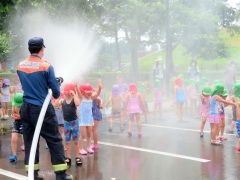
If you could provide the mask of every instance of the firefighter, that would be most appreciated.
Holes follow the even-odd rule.
[[[58,98],[60,95],[60,88],[55,76],[53,67],[47,62],[42,59],[44,55],[45,48],[44,41],[41,37],[33,37],[28,42],[28,48],[31,55],[23,61],[18,64],[17,69],[17,73],[21,82],[24,93],[23,99],[23,103],[20,114],[23,126],[23,133],[25,148],[25,157],[24,162],[26,171],[28,171],[28,165],[30,153],[31,146],[34,133],[37,122],[43,103],[48,93],[48,89],[51,89],[54,98]],[[65,157],[63,145],[61,136],[58,130],[58,125],[54,109],[51,103],[50,103],[47,109],[40,134],[46,141],[50,151],[52,165],[56,175],[56,180],[66,180],[73,179],[72,176],[65,173],[67,169],[67,165],[65,162]],[[37,149],[35,160],[34,169],[34,175],[35,179],[44,179],[38,174],[39,168],[39,143]]]

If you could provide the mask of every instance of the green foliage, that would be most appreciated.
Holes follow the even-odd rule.
[[[239,16],[239,10],[226,5],[225,1],[219,0],[212,1],[206,0],[132,0],[5,0],[0,3],[0,61],[6,60],[9,54],[14,48],[10,46],[11,39],[7,30],[7,24],[11,16],[17,12],[21,14],[30,9],[44,9],[52,16],[58,18],[72,14],[82,20],[82,19],[91,24],[101,37],[110,38],[115,41],[118,46],[107,49],[103,49],[104,53],[99,56],[99,67],[103,67],[107,64],[110,70],[115,69],[116,63],[120,55],[118,51],[123,52],[122,58],[127,55],[131,57],[131,67],[137,72],[139,52],[144,52],[146,46],[159,44],[161,48],[166,48],[166,42],[169,42],[174,50],[172,55],[174,64],[178,67],[182,67],[187,64],[193,59],[202,60],[212,60],[212,62],[203,62],[207,64],[225,62],[225,57],[236,59],[240,56],[237,46],[231,46],[235,43],[237,44],[240,42],[233,39],[227,38],[231,42],[227,43],[225,38],[226,34],[219,33],[223,28],[232,33],[240,31],[236,22]],[[167,55],[165,51],[155,53],[140,59],[140,69],[145,72],[149,71],[154,63],[156,58],[161,57],[163,58]],[[121,42],[127,43],[126,47],[130,52],[121,51]],[[120,32],[125,35],[120,38],[118,33]],[[167,6],[167,2],[171,3],[168,10]],[[170,34],[169,38],[166,35],[168,30]]]
[[[226,49],[226,51],[227,57],[220,57],[214,58],[210,60],[203,58],[196,58],[196,59],[201,70],[202,71],[210,76],[212,75],[210,74],[216,73],[213,71],[218,71],[223,68],[233,59],[236,63],[240,62],[240,34],[237,34],[233,35],[229,32],[225,30],[222,30],[218,35],[222,40]],[[185,72],[192,59],[192,57],[191,56],[183,46],[177,46],[174,51],[173,54],[174,64],[177,69],[177,71],[181,72]],[[165,53],[163,52],[158,51],[149,54],[139,59],[141,71],[146,72],[151,72],[156,59],[157,60],[160,57],[164,57]]]
[[[0,62],[6,61],[6,60],[8,56],[11,52],[12,51],[11,40],[9,35],[5,33],[0,33]]]

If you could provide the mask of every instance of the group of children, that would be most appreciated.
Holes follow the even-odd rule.
[[[59,130],[64,140],[64,145],[66,153],[66,162],[69,168],[72,163],[71,157],[72,147],[72,142],[74,143],[75,161],[77,166],[81,165],[82,161],[79,155],[85,155],[94,153],[94,151],[98,149],[98,135],[97,130],[98,126],[98,122],[102,120],[101,106],[102,103],[99,97],[102,89],[102,85],[99,81],[97,92],[90,84],[83,84],[78,87],[75,83],[68,83],[64,85],[63,90],[61,96],[57,99],[53,99],[52,103],[55,109],[56,115],[58,122],[59,126]],[[83,146],[83,141],[86,137],[87,144],[86,151]],[[94,143],[91,145],[91,137],[93,136]]]
[[[52,103],[54,107],[59,127],[59,131],[61,135],[64,140],[64,145],[66,153],[66,162],[69,168],[71,165],[71,143],[74,142],[75,158],[76,165],[78,166],[82,164],[82,159],[81,161],[80,155],[87,155],[87,153],[91,154],[98,149],[98,139],[97,132],[98,122],[102,120],[102,115],[100,110],[101,106],[101,100],[99,97],[102,87],[101,83],[99,83],[97,92],[94,91],[93,87],[89,84],[80,85],[79,89],[76,84],[71,83],[67,83],[64,87],[61,96],[57,99],[52,99]],[[17,162],[17,154],[18,134],[22,134],[23,129],[20,118],[20,108],[22,104],[23,100],[23,93],[16,93],[12,99],[12,112],[13,126],[11,143],[11,147],[12,153],[9,157],[9,162]],[[87,151],[83,147],[83,140],[86,136],[87,142]],[[91,142],[91,135],[93,135],[94,143],[92,146]],[[21,149],[24,150],[24,146],[22,144]]]
[[[79,86],[73,83],[68,83],[64,85],[61,95],[58,99],[52,99],[52,103],[54,107],[59,127],[59,131],[63,139],[66,155],[66,162],[69,168],[72,163],[72,142],[74,143],[75,161],[77,166],[82,164],[81,156],[94,153],[98,148],[98,126],[103,117],[101,110],[104,105],[100,97],[102,89],[102,84],[99,80],[97,91],[89,84],[82,84]],[[200,98],[201,106],[201,113],[202,121],[200,129],[200,137],[204,136],[203,130],[208,118],[211,129],[211,144],[216,145],[221,145],[224,139],[225,117],[224,107],[229,105],[233,106],[235,110],[237,132],[240,137],[240,82],[233,87],[234,96],[230,97],[222,84],[216,83],[214,88],[205,85],[202,89],[202,93]],[[111,95],[109,99],[105,104],[106,107],[111,106],[111,112],[109,118],[110,125],[109,132],[113,131],[113,121],[119,118],[120,126],[120,130],[123,131],[124,125],[128,120],[128,136],[132,137],[133,124],[136,120],[139,139],[142,135],[141,126],[141,114],[147,117],[148,107],[145,97],[146,93],[145,88],[143,84],[138,85],[134,83],[128,84],[122,83],[113,85]],[[12,98],[12,119],[14,120],[13,127],[11,145],[12,153],[9,158],[10,162],[17,162],[17,146],[18,134],[22,134],[23,130],[19,113],[23,98],[19,81],[15,78],[13,90],[14,94]],[[189,95],[193,97],[190,102],[191,106],[195,107],[194,105],[199,97],[196,94],[195,90],[191,89],[187,93],[182,78],[177,78],[174,82],[174,90],[175,100],[177,107],[177,115],[181,120],[183,117],[183,109]],[[160,86],[160,82],[156,82],[154,86],[154,109],[161,112],[163,95]],[[86,139],[86,148],[83,147],[83,139]],[[5,80],[4,83],[9,85],[11,83]],[[239,139],[238,149],[240,152],[240,141]],[[24,144],[20,147],[24,151]],[[93,136],[93,144],[90,143]]]
[[[83,84],[78,87],[75,83],[68,83],[64,85],[61,95],[58,99],[52,99],[52,103],[54,107],[59,127],[59,131],[63,139],[66,155],[66,162],[69,168],[72,163],[72,142],[74,143],[75,161],[76,165],[78,166],[82,164],[81,156],[94,153],[98,148],[98,125],[103,117],[101,110],[102,106],[102,101],[100,97],[102,85],[100,80],[96,92],[90,84]],[[146,111],[146,103],[136,84],[133,83],[129,85],[125,84],[112,85],[112,95],[107,104],[111,103],[112,109],[110,119],[110,132],[112,129],[112,119],[118,117],[125,120],[129,115],[129,122],[128,135],[132,137],[132,129],[134,120],[136,120],[138,129],[138,137],[142,137],[140,115]],[[23,92],[16,92],[12,98],[12,119],[14,120],[13,125],[11,145],[12,153],[9,158],[9,162],[17,162],[17,153],[18,135],[22,134],[23,128],[20,119],[20,108],[23,101]],[[18,89],[19,82],[15,82],[15,85],[13,89]],[[86,149],[83,145],[83,141],[86,137]],[[120,120],[121,124],[121,130],[123,127],[124,121]],[[91,137],[93,137],[93,144],[91,144]],[[24,145],[22,145],[20,149],[24,150]]]
[[[128,85],[126,84],[116,84],[112,86],[112,94],[109,99],[106,105],[108,107],[111,103],[111,113],[109,119],[110,123],[109,132],[112,132],[113,122],[113,120],[119,119],[120,123],[120,127],[121,133],[124,129],[124,125],[128,118],[129,119],[128,134],[129,138],[130,136],[131,138],[132,134],[133,123],[135,119],[137,123],[138,133],[138,137],[142,136],[141,126],[141,122],[140,117],[142,113],[146,114],[147,108],[144,97],[143,97],[142,93],[140,93],[138,89],[137,84],[133,83],[132,83]]]
[[[66,152],[66,162],[70,168],[72,163],[71,156],[71,143],[74,142],[74,146],[75,158],[76,165],[81,165],[82,161],[80,156],[94,153],[98,148],[98,127],[99,123],[103,118],[101,110],[102,106],[102,101],[100,97],[101,92],[103,83],[99,82],[97,91],[89,84],[83,84],[78,87],[74,84],[70,83],[64,85],[62,96],[56,100],[53,100],[53,105],[54,105],[59,124],[59,130],[63,138]],[[125,84],[121,85],[113,85],[112,90],[112,94],[107,105],[110,103],[112,108],[110,119],[110,127],[109,131],[112,132],[112,119],[117,116],[121,119],[126,118],[129,114],[129,122],[128,135],[132,137],[132,128],[134,120],[136,120],[138,129],[138,137],[142,136],[141,128],[141,124],[140,117],[141,113],[145,111],[143,96],[139,92],[136,84],[133,83],[129,85]],[[124,121],[120,120],[121,128],[122,130]],[[86,141],[86,148],[84,148],[83,143],[84,138]],[[93,144],[91,144],[91,137],[93,137]]]
[[[216,145],[221,145],[224,140],[227,140],[224,136],[225,124],[225,107],[230,105],[231,106],[236,110],[234,112],[236,119],[237,134],[240,139],[240,84],[236,83],[233,88],[233,95],[230,96],[227,91],[227,90],[222,84],[218,83],[219,84],[215,84],[214,88],[207,86],[202,89],[202,93],[201,98],[202,105],[201,112],[202,120],[200,128],[200,137],[203,137],[203,130],[207,119],[208,119],[210,124],[211,130],[211,144]],[[240,140],[238,140],[237,150],[240,151]]]
[[[202,85],[202,89],[199,85],[198,89],[193,79],[186,86],[184,82],[181,78],[176,78],[174,82],[174,91],[175,101],[177,109],[177,115],[180,120],[183,120],[184,108],[189,105],[189,110],[193,113],[198,113],[199,105],[201,106],[200,110],[201,110],[200,114],[202,119],[200,127],[200,137],[204,137],[204,128],[207,120],[209,121],[211,130],[211,144],[216,145],[221,145],[224,140],[226,140],[226,137],[224,137],[225,125],[225,106],[232,106],[233,114],[233,118],[236,122],[237,132],[240,138],[240,105],[239,107],[240,101],[240,84],[238,83],[234,85],[233,90],[233,95],[229,95],[227,89],[222,84],[217,81],[211,86],[206,82]],[[240,139],[237,148],[240,152]],[[201,95],[199,99],[199,90],[200,88]]]

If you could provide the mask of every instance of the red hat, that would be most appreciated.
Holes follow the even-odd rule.
[[[134,83],[133,83],[129,85],[129,91],[132,93],[137,93],[137,85]]]
[[[93,92],[93,88],[90,84],[86,84],[85,87],[85,91],[84,89],[85,93],[88,93]]]
[[[82,84],[79,86],[79,90],[82,94],[84,92],[85,86],[86,85]]]
[[[88,93],[93,91],[93,87],[89,84],[83,84],[79,86],[79,89],[81,93]]]
[[[183,84],[183,83],[182,79],[178,78],[175,80],[175,84],[179,86],[182,86]]]
[[[75,89],[76,85],[73,83],[69,83],[65,84],[64,88],[63,92],[64,90],[64,94],[67,94],[71,92],[69,91],[74,91],[75,93]]]

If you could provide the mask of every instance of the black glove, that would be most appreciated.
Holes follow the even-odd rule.
[[[59,85],[59,86],[63,83],[64,79],[61,77],[57,77],[56,79]]]

